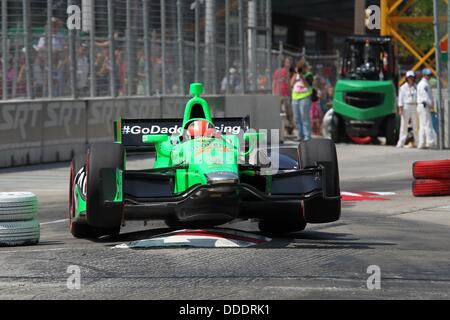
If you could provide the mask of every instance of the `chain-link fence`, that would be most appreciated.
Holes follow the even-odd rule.
[[[271,0],[1,0],[0,83],[0,96],[3,100],[34,98],[175,95],[185,95],[190,82],[204,82],[206,94],[271,93],[272,73],[280,64],[281,55],[290,55],[296,59],[302,56],[302,51],[272,50]],[[308,57],[313,68],[325,67],[326,72],[333,73],[336,56]],[[327,65],[334,65],[329,71]]]
[[[331,107],[331,101],[333,96],[334,88],[339,76],[339,71],[341,68],[340,50],[330,53],[319,53],[317,52],[311,53],[303,47],[301,49],[283,45],[283,43],[278,43],[278,50],[272,50],[272,56],[270,65],[272,72],[278,68],[283,67],[285,58],[290,58],[292,63],[291,66],[291,73],[294,72],[296,63],[303,60],[307,63],[309,71],[311,71],[314,76],[313,86],[318,92],[323,111]],[[266,87],[262,92],[269,92]]]

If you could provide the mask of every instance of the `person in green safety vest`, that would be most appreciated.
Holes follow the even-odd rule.
[[[312,102],[311,98],[313,91],[312,82],[313,78],[311,73],[307,71],[307,66],[305,61],[301,59],[296,66],[295,72],[291,79],[292,97],[292,104],[294,116],[298,132],[298,136],[297,141],[306,141],[311,139],[311,133],[310,110]]]

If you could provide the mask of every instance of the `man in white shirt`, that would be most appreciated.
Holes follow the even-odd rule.
[[[407,82],[400,87],[399,94],[398,104],[399,108],[399,115],[401,116],[400,137],[398,142],[397,147],[400,148],[404,147],[408,134],[408,130],[409,122],[411,121],[413,129],[415,143],[417,143],[418,136],[417,115],[417,88],[415,84],[415,72],[411,70],[406,73],[406,78]]]
[[[432,74],[429,69],[426,68],[422,70],[423,76],[417,87],[417,99],[419,119],[420,124],[419,127],[419,140],[418,147],[419,149],[430,148],[436,148],[436,134],[434,130],[432,125],[431,110],[433,106],[433,100],[432,91],[429,82]]]

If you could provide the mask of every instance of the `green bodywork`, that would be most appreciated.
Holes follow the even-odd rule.
[[[86,214],[86,200],[84,196],[83,196],[79,186],[77,185],[76,185],[74,190],[75,202],[75,209],[74,207],[75,214],[75,218],[77,218]]]
[[[371,120],[387,116],[396,113],[396,107],[395,103],[396,99],[396,90],[392,81],[379,81],[357,80],[339,80],[336,84],[333,102],[333,108],[335,112],[343,116],[351,119],[364,121],[365,120]],[[345,101],[345,94],[349,92],[370,92],[384,94],[384,100],[382,104],[367,108],[360,108],[349,105]]]
[[[189,90],[193,96],[186,104],[184,113],[182,129],[178,135],[172,136],[162,134],[158,135],[142,135],[142,143],[155,145],[156,157],[151,169],[162,169],[173,168],[175,173],[174,194],[181,193],[194,186],[208,184],[208,174],[217,173],[232,173],[239,177],[244,176],[255,176],[255,171],[251,169],[239,170],[239,161],[255,149],[259,140],[266,139],[266,134],[254,132],[247,132],[240,138],[236,135],[217,135],[209,137],[201,137],[193,139],[187,139],[183,136],[188,125],[195,120],[206,120],[214,127],[209,106],[206,100],[200,97],[204,87],[199,83],[192,83]],[[78,204],[75,208],[76,218],[86,213],[86,201],[77,185],[75,195]],[[122,192],[123,184],[122,170],[116,168],[116,194],[113,202],[123,202]],[[121,120],[119,119],[114,127],[115,133],[115,143],[122,143]],[[202,111],[202,117],[198,117],[198,110],[200,106]],[[197,108],[196,116],[192,116],[193,108]],[[126,155],[124,164],[126,170]]]

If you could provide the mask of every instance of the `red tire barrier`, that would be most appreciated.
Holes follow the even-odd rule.
[[[423,179],[415,180],[414,179],[412,187],[412,192],[415,197],[436,196],[450,196],[450,180]]]
[[[418,161],[413,164],[413,174],[414,178],[419,179],[450,179],[450,160],[438,160],[434,161]]]
[[[372,137],[350,137],[353,143],[358,144],[364,145],[365,144],[370,144],[372,141],[373,140]]]

